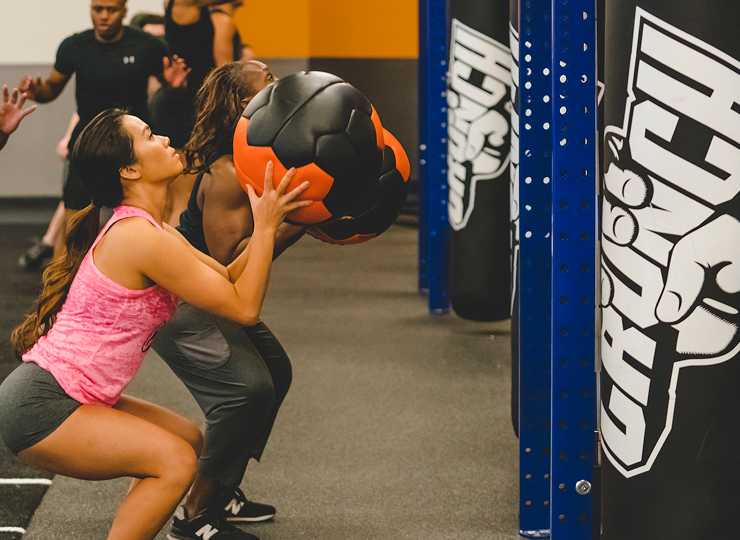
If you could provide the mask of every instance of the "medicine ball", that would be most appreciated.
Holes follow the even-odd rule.
[[[355,88],[338,77],[324,72],[300,72],[281,79],[261,90],[248,105],[238,123],[234,138],[234,162],[238,178],[243,187],[250,183],[258,195],[262,193],[266,163],[274,162],[274,182],[278,182],[289,168],[295,167],[297,172],[287,191],[307,180],[311,185],[299,198],[315,201],[311,206],[292,211],[286,221],[307,225],[328,223],[345,216],[359,205],[378,185],[379,174],[383,163],[383,130],[377,114],[367,98]]]
[[[384,129],[384,138],[385,144],[384,159],[378,186],[363,202],[357,209],[350,213],[351,219],[343,219],[307,229],[308,234],[328,243],[344,245],[361,243],[376,237],[389,228],[396,220],[406,199],[409,189],[410,163],[403,148],[394,136]]]

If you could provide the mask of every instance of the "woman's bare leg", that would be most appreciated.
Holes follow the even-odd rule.
[[[197,457],[192,445],[184,439],[161,427],[127,412],[98,406],[82,405],[57,430],[40,442],[19,453],[20,459],[51,472],[86,480],[102,480],[130,476],[142,479],[130,492],[119,509],[107,540],[152,540],[167,521],[191,485],[197,467]]]
[[[122,395],[114,407],[116,409],[136,416],[168,430],[186,441],[192,446],[198,457],[201,453],[204,441],[202,432],[189,420],[176,413],[158,405],[130,396]],[[127,494],[139,483],[141,479],[135,478],[129,487]]]

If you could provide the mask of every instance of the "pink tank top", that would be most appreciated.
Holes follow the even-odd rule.
[[[113,224],[123,219],[136,216],[146,218],[156,227],[161,228],[147,212],[136,207],[118,206],[84,258],[70,288],[67,298],[52,327],[22,359],[27,362],[34,362],[51,373],[69,396],[84,404],[115,405],[125,387],[136,373],[155,335],[176,310],[177,298],[159,285],[140,290],[127,289],[101,273],[94,263],[92,254],[97,244]]]

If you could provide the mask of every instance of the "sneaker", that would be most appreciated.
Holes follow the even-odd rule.
[[[249,501],[245,496],[241,489],[237,488],[228,488],[223,491],[211,508],[215,512],[220,512],[223,517],[228,521],[241,522],[259,522],[268,520],[275,516],[276,510],[273,506],[265,504]]]
[[[209,512],[190,520],[182,519],[175,517],[173,521],[172,529],[166,536],[168,540],[260,540],[257,536],[240,530],[226,522],[224,518]]]
[[[18,265],[25,270],[35,270],[39,268],[44,260],[52,257],[54,249],[53,246],[46,244],[41,239],[34,238],[34,244],[18,259]]]

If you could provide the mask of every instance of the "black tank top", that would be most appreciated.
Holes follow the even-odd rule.
[[[172,11],[175,0],[170,0],[165,11],[164,23],[165,29],[165,39],[169,46],[172,54],[181,57],[191,70],[187,77],[187,92],[194,97],[207,75],[215,66],[213,54],[214,27],[211,20],[209,8],[205,7],[201,8],[199,21],[188,25],[179,25],[172,18]]]
[[[180,216],[180,220],[179,224],[176,228],[195,248],[210,256],[204,234],[203,225],[203,216],[202,212],[198,206],[197,197],[199,187],[205,173],[204,171],[197,174],[186,210]]]

